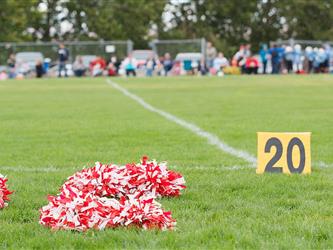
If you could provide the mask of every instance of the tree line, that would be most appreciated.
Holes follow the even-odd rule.
[[[220,49],[224,51],[234,51],[241,43],[249,43],[256,46],[260,44],[279,39],[333,40],[333,0],[193,0],[0,0],[0,42],[29,41],[74,40],[123,40],[132,39],[136,47],[143,48],[148,46],[148,41],[155,39],[173,39],[196,38],[204,37],[212,42]]]

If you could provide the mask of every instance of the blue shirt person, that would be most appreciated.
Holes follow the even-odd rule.
[[[275,45],[269,50],[270,56],[271,54],[272,70],[272,74],[279,74],[284,53],[284,49],[281,47],[277,47],[279,46]]]
[[[262,65],[263,65],[263,74],[266,74],[267,66],[267,64],[269,52],[266,44],[262,44],[259,52],[260,57]]]
[[[62,70],[63,72],[64,70],[65,76],[65,77],[69,76],[67,74],[66,63],[69,58],[69,52],[67,48],[65,48],[65,45],[61,43],[60,45],[59,43],[58,56],[59,62],[58,73],[58,77],[61,77]]]

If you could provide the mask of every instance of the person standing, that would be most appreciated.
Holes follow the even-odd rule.
[[[206,55],[207,68],[209,69],[213,67],[213,63],[215,58],[216,58],[217,54],[217,50],[216,49],[212,44],[211,42],[207,42]]]
[[[208,71],[205,60],[204,56],[202,56],[199,64],[199,71],[201,75],[206,75]]]
[[[261,73],[266,74],[267,70],[268,54],[268,49],[266,44],[262,44],[259,53],[263,68],[263,72]]]
[[[173,66],[173,62],[171,58],[171,55],[169,53],[165,53],[163,61],[164,73],[166,77],[171,70]]]
[[[302,59],[303,55],[302,48],[300,44],[296,44],[294,47],[294,62],[296,73],[301,73],[303,70],[303,61]]]
[[[318,51],[316,58],[317,63],[318,67],[317,69],[317,73],[328,73],[327,56],[326,52],[324,48],[319,48]]]
[[[148,58],[145,64],[146,68],[146,76],[148,77],[152,77],[153,75],[154,69],[156,64],[154,59],[152,56]]]
[[[314,58],[313,63],[313,69],[314,73],[319,73],[319,62],[320,64],[319,59],[320,59],[318,55],[319,53],[319,49],[318,47],[314,47],[313,50],[313,54]]]
[[[326,55],[325,67],[328,74],[330,68],[332,55],[333,53],[332,54],[332,49],[330,45],[329,44],[325,44],[324,47]]]
[[[284,49],[282,47],[278,47],[275,43],[272,48],[269,50],[270,56],[271,54],[272,70],[272,74],[279,74],[280,72],[282,59],[284,55]]]
[[[69,52],[68,50],[62,42],[60,45],[59,43],[58,56],[59,62],[58,73],[58,77],[62,77],[61,76],[62,71],[64,71],[65,75],[65,77],[68,77],[66,66],[67,61],[69,58]]]
[[[8,59],[7,62],[7,63],[9,70],[9,78],[15,78],[16,76],[15,69],[16,65],[16,61],[15,54],[11,54]]]
[[[308,74],[312,73],[314,64],[315,54],[312,47],[311,46],[307,46],[305,50],[305,61],[306,69],[307,69],[306,71]]]
[[[286,46],[285,50],[284,57],[286,68],[288,73],[293,73],[293,62],[295,57],[294,56],[294,51],[292,47],[290,46]]]

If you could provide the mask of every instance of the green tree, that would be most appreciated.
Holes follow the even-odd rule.
[[[292,38],[310,40],[326,40],[333,39],[333,0],[324,0],[320,1],[314,0],[268,0],[258,3],[258,7],[255,13],[255,17],[251,26],[252,31],[251,42],[254,43],[259,41],[266,42],[272,41],[278,39],[287,39]]]
[[[250,40],[251,22],[253,14],[255,11],[257,6],[256,1],[250,1],[236,0],[232,1],[226,0],[193,0],[181,2],[169,1],[168,6],[170,10],[172,28],[166,31],[161,33],[161,37],[170,37],[174,36],[184,38],[197,38],[204,37],[212,42],[221,50],[229,54],[237,48],[240,43],[248,42]]]
[[[209,40],[213,41],[216,46],[228,54],[234,53],[240,43],[252,43],[255,51],[262,42],[266,43],[280,39],[290,39],[288,38],[315,40],[328,40],[333,39],[333,0],[255,0],[244,1],[242,0],[203,0],[173,1],[169,0],[167,7],[170,11],[171,20],[170,21],[172,27],[165,31],[160,27],[160,37],[196,38],[205,37]]]
[[[280,7],[284,9],[284,12],[288,26],[288,30],[287,34],[291,37],[298,39],[315,40],[333,40],[333,0],[320,0],[322,1],[314,0],[296,0],[289,2],[285,0],[280,3]]]
[[[0,41],[53,40],[90,40],[94,39],[115,40],[133,40],[137,47],[146,47],[151,39],[199,38],[204,37],[212,42],[221,50],[230,55],[243,43],[251,43],[257,50],[259,43],[292,38],[298,39],[329,40],[333,39],[333,0],[231,0],[185,0],[179,1],[169,0],[18,0],[0,0],[0,23],[1,27]],[[64,31],[64,25],[69,29]]]
[[[44,5],[45,9],[39,11],[40,16],[39,17],[35,22],[30,24],[35,28],[35,38],[38,39],[45,41],[49,41],[53,39],[61,39],[62,35],[61,31],[60,24],[63,19],[59,18],[59,15],[63,9],[59,0],[39,0],[39,5]]]
[[[35,19],[37,12],[37,0],[26,0],[22,1],[10,0],[0,0],[0,24],[1,28],[0,35],[0,42],[21,41],[32,40],[33,38],[27,30],[30,20]]]
[[[133,40],[136,46],[140,47],[147,46],[147,41],[151,38],[149,32],[154,26],[161,23],[161,18],[164,8],[166,2],[163,0],[156,0],[154,1],[148,0],[77,0],[72,0],[65,5],[69,12],[69,16],[74,28],[74,36],[85,39],[95,33],[96,39],[113,40],[125,40],[129,39]]]

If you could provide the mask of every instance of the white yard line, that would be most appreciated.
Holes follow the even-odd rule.
[[[196,125],[192,123],[186,121],[171,114],[167,112],[157,108],[151,105],[138,96],[130,92],[116,83],[108,79],[107,78],[107,83],[114,88],[118,90],[128,97],[135,101],[145,108],[145,109],[158,114],[166,119],[175,123],[192,132],[198,136],[206,139],[208,143],[215,146],[225,153],[232,155],[254,165],[256,164],[256,157],[247,152],[233,147],[227,144],[221,140],[215,135],[202,129]]]
[[[251,164],[244,166],[229,166],[222,169],[236,170],[246,168],[256,168],[256,157],[247,152],[243,150],[237,149],[227,144],[221,140],[215,135],[209,132],[202,129],[196,125],[192,123],[186,121],[163,110],[157,108],[153,106],[145,101],[140,97],[130,92],[129,91],[113,81],[107,78],[107,83],[114,88],[118,90],[126,96],[130,98],[140,104],[145,109],[158,114],[166,119],[175,123],[192,132],[198,136],[206,139],[208,143],[215,146],[222,151],[226,153],[241,159]],[[312,163],[312,166],[323,168],[333,167],[333,164],[328,164],[321,161],[320,162]]]
[[[333,166],[332,162],[331,164],[328,164],[322,161],[320,161],[318,162],[312,163],[313,166],[316,166],[320,168],[332,168]]]
[[[228,171],[240,170],[245,169],[249,169],[254,168],[254,165],[252,164],[248,164],[250,165],[237,165],[227,166],[223,165],[219,166],[203,166],[205,165],[199,166],[186,166],[182,167],[174,166],[170,167],[170,169],[174,169],[178,171],[185,170],[202,170],[204,171],[209,170]]]

